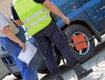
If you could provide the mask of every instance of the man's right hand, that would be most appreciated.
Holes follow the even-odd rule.
[[[25,52],[26,49],[26,45],[22,42],[20,42],[19,45],[23,48],[23,52]]]
[[[66,17],[54,4],[48,0],[45,0],[43,4],[45,6],[53,13],[58,16],[61,17],[64,22],[69,25],[70,23],[70,22],[69,18]]]
[[[65,23],[69,25],[70,23],[70,22],[69,18],[65,17],[62,18],[62,19]]]

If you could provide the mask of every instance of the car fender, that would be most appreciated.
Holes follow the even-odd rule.
[[[82,7],[80,8],[74,12],[67,16],[70,20],[71,24],[70,22],[70,25],[75,24],[80,24],[84,23],[89,27],[85,27],[88,28],[93,35],[95,35],[96,39],[100,42],[102,41],[101,35],[99,30],[98,29],[88,16]],[[69,26],[62,20],[59,20],[57,23],[57,24],[59,27],[60,28],[63,30],[67,27]]]

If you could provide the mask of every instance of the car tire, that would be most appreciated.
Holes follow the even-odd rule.
[[[93,37],[91,32],[85,27],[79,24],[72,24],[74,25],[70,25],[67,29],[66,27],[65,33],[67,37],[69,44],[72,43],[73,43],[72,37],[82,33],[83,34],[85,39],[87,39]],[[92,57],[94,55],[95,47],[94,39],[87,41],[86,42],[88,47],[82,50],[78,51],[76,50],[75,46],[73,47],[71,47],[71,49],[74,54],[77,58],[79,58],[80,63],[82,63],[86,61]]]
[[[42,74],[49,73],[48,69],[46,68],[42,70],[37,70],[37,72]]]
[[[19,79],[23,79],[22,78],[21,74],[16,75],[18,74],[14,74],[15,77]]]

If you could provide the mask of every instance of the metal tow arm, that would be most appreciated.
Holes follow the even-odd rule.
[[[75,43],[76,44],[87,41],[94,39],[96,37],[93,37],[80,41],[74,43],[70,43],[70,46],[75,47]]]

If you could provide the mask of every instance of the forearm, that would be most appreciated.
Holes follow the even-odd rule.
[[[20,19],[16,20],[15,21],[18,26],[22,26],[23,24]]]
[[[66,17],[65,16],[55,5],[48,0],[47,0],[42,4],[44,5],[53,13],[58,16],[62,18]]]
[[[10,30],[8,26],[5,26],[2,31],[3,31],[6,36],[13,41],[19,44],[20,43],[21,43],[20,39]]]
[[[69,17],[68,19],[55,5],[48,0],[44,0],[46,1],[42,4],[45,6],[53,13],[58,16],[61,17],[64,22],[69,25],[70,23]]]

